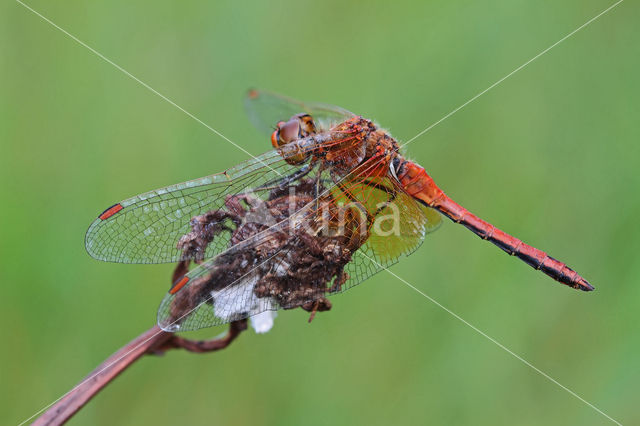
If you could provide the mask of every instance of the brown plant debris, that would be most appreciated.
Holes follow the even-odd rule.
[[[340,206],[331,194],[317,197],[317,180],[303,178],[294,186],[274,188],[265,201],[247,193],[228,196],[224,207],[192,218],[191,223],[192,230],[181,238],[178,245],[188,259],[177,266],[174,283],[187,271],[190,260],[201,264],[210,243],[223,232],[230,232],[229,247],[214,260],[209,273],[196,279],[176,294],[170,308],[171,321],[178,321],[184,313],[193,309],[205,299],[210,304],[215,304],[210,295],[234,285],[254,280],[253,293],[259,299],[269,298],[275,308],[290,309],[300,307],[312,313],[310,321],[316,312],[329,310],[332,304],[324,296],[340,291],[348,276],[343,267],[351,261],[352,255],[368,238],[368,227],[361,210],[355,205]],[[228,320],[235,320],[245,317],[246,313],[239,313]]]

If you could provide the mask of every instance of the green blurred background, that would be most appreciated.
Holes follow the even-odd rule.
[[[640,343],[638,313],[640,306],[639,98],[640,35],[638,3],[626,1],[409,145],[406,154],[422,163],[446,192],[475,213],[573,266],[598,288],[591,294],[571,291],[460,228],[448,222],[415,253],[391,270],[623,424],[639,424]],[[0,353],[0,420],[5,424],[18,423],[66,392],[111,353],[153,324],[158,304],[168,288],[172,265],[141,266],[100,263],[84,253],[85,228],[106,207],[133,194],[223,170],[248,156],[18,4],[9,0],[0,7],[1,86],[0,227],[2,349]],[[271,148],[269,140],[248,125],[241,102],[248,87],[266,88],[298,98],[337,104],[378,121],[402,141],[411,137],[614,3],[601,0],[534,1],[328,2],[98,2],[30,0],[29,5],[255,155]],[[320,314],[310,326],[305,311],[281,312],[272,331],[262,336],[248,331],[226,351],[201,356],[177,351],[141,360],[76,415],[71,424],[311,424],[609,424],[609,420],[384,271],[352,291],[334,298],[334,310]],[[224,331],[222,326],[197,335],[214,336]]]

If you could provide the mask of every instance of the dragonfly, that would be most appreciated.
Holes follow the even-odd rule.
[[[473,214],[446,195],[422,166],[404,157],[397,140],[373,121],[336,106],[304,102],[266,91],[250,90],[244,100],[250,121],[270,136],[273,149],[223,172],[137,195],[115,204],[103,211],[88,229],[85,240],[87,252],[98,260],[122,263],[179,263],[171,287],[161,303],[157,318],[160,327],[168,331],[188,331],[262,315],[281,309],[303,308],[311,312],[311,320],[316,312],[331,309],[328,296],[346,291],[415,251],[428,234],[438,229],[444,216],[557,281],[574,289],[590,291],[595,288],[566,264],[506,233]]]

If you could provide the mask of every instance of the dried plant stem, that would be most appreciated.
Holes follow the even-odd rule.
[[[169,349],[183,349],[191,352],[202,353],[224,349],[236,339],[240,333],[247,329],[247,320],[242,320],[231,323],[227,335],[219,339],[200,341],[189,340],[162,330],[156,325],[130,342],[108,358],[89,374],[86,378],[54,404],[38,418],[34,421],[33,425],[59,425],[66,422],[102,389],[112,381],[122,372],[145,354],[160,354]]]

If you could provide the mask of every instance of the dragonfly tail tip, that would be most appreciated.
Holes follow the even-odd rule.
[[[595,287],[590,284],[590,283],[583,279],[581,279],[581,280],[578,284],[577,288],[583,291],[594,291],[595,289]]]

